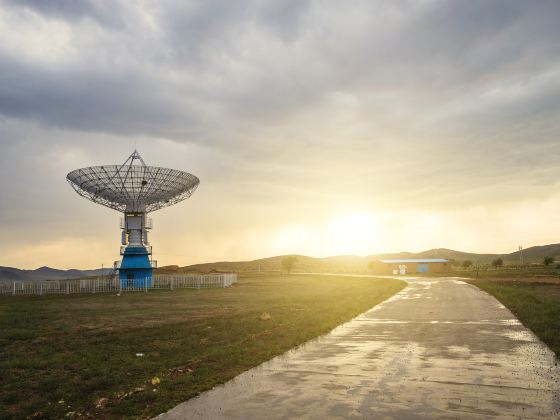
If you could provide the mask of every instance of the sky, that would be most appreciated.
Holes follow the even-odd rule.
[[[252,259],[290,253],[320,257],[343,254],[369,255],[377,253],[447,248],[473,252],[511,253],[519,247],[560,242],[560,164],[560,1],[436,1],[264,1],[0,0],[0,265],[18,267],[90,268],[110,265],[118,258],[120,214],[79,197],[65,181],[67,172],[85,166],[123,163],[136,147],[147,164],[185,170],[201,178],[200,186],[189,200],[153,213],[152,246],[159,265]]]

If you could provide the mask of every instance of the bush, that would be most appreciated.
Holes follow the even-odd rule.
[[[492,266],[497,269],[498,268],[503,266],[503,259],[501,258],[497,258],[492,261]]]

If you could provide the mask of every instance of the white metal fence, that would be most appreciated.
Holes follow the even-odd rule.
[[[59,294],[125,292],[142,291],[147,292],[154,289],[166,289],[170,290],[186,288],[223,288],[228,287],[237,282],[237,274],[230,273],[226,274],[186,275],[155,275],[151,278],[137,279],[133,281],[121,280],[116,276],[100,278],[68,280],[21,281],[0,281],[0,295],[34,295]]]

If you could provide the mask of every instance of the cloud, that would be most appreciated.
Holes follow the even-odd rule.
[[[0,111],[12,117],[32,118],[53,126],[134,135],[148,133],[182,141],[207,141],[211,131],[216,138],[224,134],[208,123],[217,119],[247,130],[289,121],[301,112],[322,107],[326,97],[340,92],[355,97],[382,122],[394,118],[431,119],[437,107],[461,110],[461,103],[477,101],[497,84],[521,86],[555,67],[559,32],[554,17],[560,12],[558,6],[520,2],[425,2],[396,5],[358,1],[341,8],[337,2],[248,2],[244,7],[226,1],[110,3],[97,4],[49,1],[45,2],[4,2],[2,38],[13,41],[20,27],[40,28],[32,36],[19,41],[19,49],[2,48],[1,64],[5,80]],[[34,48],[41,41],[59,46],[54,60],[45,66],[45,48]],[[104,25],[97,15],[114,15],[124,22],[120,26]],[[383,106],[389,97],[391,107]]]
[[[32,12],[54,19],[64,20],[70,22],[74,22],[86,19],[93,19],[99,23],[111,26],[120,21],[120,13],[126,12],[119,8],[119,2],[109,0],[104,2],[104,8],[98,2],[86,0],[81,1],[65,0],[2,0],[4,6],[16,9],[21,13]]]
[[[0,176],[0,195],[0,227],[12,237],[35,230],[49,236],[56,229],[67,234],[79,224],[79,218],[60,218],[57,205],[63,202],[72,211],[94,208],[72,201],[62,177],[75,166],[123,161],[135,142],[164,166],[186,167],[201,177],[200,201],[209,206],[221,201],[235,209],[232,231],[246,222],[244,202],[263,212],[262,226],[276,220],[288,226],[291,219],[337,207],[339,202],[388,210],[405,207],[419,211],[450,212],[481,204],[490,209],[512,206],[522,197],[532,200],[548,200],[558,184],[559,135],[560,47],[560,5],[556,2],[496,1],[409,1],[391,2],[275,1],[131,1],[90,2],[0,0]]]

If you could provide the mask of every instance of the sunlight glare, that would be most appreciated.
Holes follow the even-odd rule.
[[[339,254],[369,255],[373,249],[377,247],[380,235],[380,224],[378,218],[372,213],[366,212],[343,213],[332,220],[327,229],[327,242],[333,245],[332,254]]]

